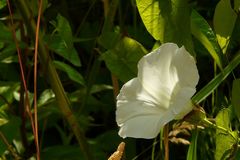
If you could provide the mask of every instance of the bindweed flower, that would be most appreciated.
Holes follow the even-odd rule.
[[[196,91],[195,88],[198,82],[199,78],[197,67],[194,58],[188,53],[184,47],[179,48],[176,44],[170,43],[165,43],[155,50],[141,58],[138,64],[138,75],[123,85],[117,98],[117,102],[116,119],[117,123],[120,128],[119,135],[124,138],[126,137],[143,138],[149,139],[157,136],[163,126],[174,119],[181,119],[192,110],[193,106],[191,102],[191,98]]]

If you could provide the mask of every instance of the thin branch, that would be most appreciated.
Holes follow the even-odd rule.
[[[34,62],[34,118],[35,134],[35,142],[37,154],[37,160],[40,160],[40,152],[39,145],[38,128],[38,124],[37,107],[37,66],[38,50],[38,43],[39,33],[40,23],[42,8],[42,0],[40,0],[39,3],[38,17],[37,22],[36,28],[35,45]]]

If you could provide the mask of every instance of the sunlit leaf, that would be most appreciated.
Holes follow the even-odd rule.
[[[38,106],[44,105],[46,103],[51,99],[55,97],[55,95],[51,89],[46,89],[48,90],[43,91],[39,97],[38,100]]]
[[[217,41],[215,34],[205,19],[199,14],[194,10],[193,9],[191,16],[191,31],[194,37],[199,40],[202,44],[208,51],[220,68],[222,68],[223,64],[223,57],[221,49]]]
[[[218,114],[216,118],[216,125],[220,126],[228,130],[229,133],[227,133],[219,129],[217,129],[216,134],[216,144],[215,159],[218,160],[228,159],[231,155],[231,151],[238,140],[238,134],[236,131],[232,131],[230,127],[231,116],[230,115],[230,110],[226,108],[226,109],[221,110]]]
[[[102,55],[102,57],[110,71],[118,77],[121,81],[125,82],[129,80],[137,75],[137,64],[140,58],[146,54],[147,52],[141,44],[134,40],[126,37],[121,40],[118,43],[113,49],[109,50]]]
[[[190,16],[191,12],[187,0],[180,0],[182,1],[176,0],[163,0],[165,1],[159,0],[137,0],[137,6],[141,17],[145,26],[148,31],[156,40],[160,40],[162,43],[169,42],[174,42],[179,45],[179,46],[184,45],[187,50],[192,54],[194,54],[191,36],[190,27]]]
[[[235,24],[236,18],[237,20],[237,15],[231,6],[230,0],[221,0],[217,5],[215,10],[213,22],[214,26],[214,29],[217,35],[218,42],[222,49],[223,53],[225,53],[227,49],[232,32]]]

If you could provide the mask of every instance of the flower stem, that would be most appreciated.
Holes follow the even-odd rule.
[[[225,128],[221,126],[219,126],[213,123],[206,118],[205,118],[203,122],[204,124],[210,127],[220,130],[225,133],[231,135],[235,140],[236,138],[230,131]]]
[[[166,124],[164,127],[164,143],[165,155],[164,160],[169,160],[169,142],[168,144],[169,141],[168,136],[169,128],[169,124]]]

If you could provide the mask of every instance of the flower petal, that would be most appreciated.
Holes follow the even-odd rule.
[[[199,76],[198,71],[195,60],[194,59],[186,50],[184,47],[181,47],[178,51],[178,53],[173,57],[172,64],[176,69],[177,73],[177,76],[179,80],[180,85],[183,87],[188,87],[195,88],[199,80]]]
[[[116,119],[117,123],[120,128],[119,135],[124,138],[126,137],[143,138],[152,138],[156,137],[160,130],[163,126],[174,118],[172,113],[166,114],[167,110],[165,108],[157,107],[154,101],[149,93],[145,91],[140,82],[138,78],[134,78],[126,83],[122,88],[117,98],[117,102]]]
[[[170,97],[171,99],[171,94],[178,80],[176,69],[175,67],[172,67],[172,60],[175,55],[179,49],[177,45],[172,43],[167,43],[162,45],[157,49],[143,57],[139,62],[138,67],[138,77],[140,80],[145,90],[147,90],[155,99],[160,106],[167,108],[169,107]]]

